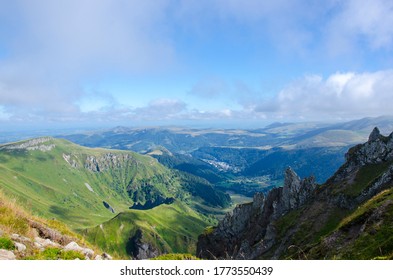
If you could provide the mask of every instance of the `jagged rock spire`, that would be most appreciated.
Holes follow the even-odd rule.
[[[375,127],[372,131],[370,135],[369,134],[369,138],[368,141],[371,142],[375,141],[380,138],[381,134],[380,133],[380,129],[379,131],[378,127]]]
[[[285,170],[284,187],[285,188],[296,188],[300,185],[300,181],[301,181],[299,177],[290,166]]]
[[[299,207],[307,200],[315,186],[315,179],[312,177],[301,180],[299,176],[291,169],[293,168],[288,167],[285,172],[285,176],[283,189],[282,194],[282,202],[285,210],[294,209]]]

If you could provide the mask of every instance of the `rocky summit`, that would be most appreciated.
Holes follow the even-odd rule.
[[[217,227],[208,229],[198,238],[197,253],[199,257],[211,259],[328,259],[337,258],[350,259],[393,258],[393,239],[391,239],[393,220],[393,133],[386,137],[381,135],[378,128],[374,128],[367,142],[351,148],[346,155],[346,161],[333,176],[322,185],[317,185],[312,177],[301,180],[290,167],[285,172],[285,179],[283,187],[273,189],[266,195],[256,193],[252,203],[239,205],[220,222]]]
[[[302,180],[301,180],[291,168],[288,168],[285,173],[285,177],[284,186],[272,190],[265,196],[261,193],[254,194],[253,203],[238,205],[232,213],[228,213],[225,217],[213,231],[200,236],[198,242],[197,252],[199,257],[204,258],[223,258],[246,259],[254,259],[268,250],[274,245],[276,235],[273,223],[280,217],[290,211],[301,207],[311,196],[316,186],[313,176]]]

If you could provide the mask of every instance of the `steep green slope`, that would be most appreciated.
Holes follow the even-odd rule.
[[[144,258],[148,255],[131,254],[129,238],[136,235],[138,238],[134,240],[134,247],[141,242],[150,246],[146,253],[155,256],[162,253],[185,252],[194,252],[197,234],[201,233],[207,224],[214,222],[212,218],[200,215],[190,207],[198,194],[195,189],[204,186],[194,185],[190,190],[190,180],[185,180],[178,171],[173,171],[162,165],[154,158],[128,151],[85,148],[64,140],[45,137],[0,146],[0,189],[8,196],[14,197],[29,210],[48,219],[54,218],[81,232],[85,229],[86,237],[100,246],[125,257]],[[215,190],[208,186],[213,198],[215,194]],[[121,223],[121,233],[115,225]],[[104,227],[103,236],[99,234]],[[146,210],[128,210],[133,208]],[[162,244],[154,240],[162,240]]]
[[[147,258],[155,257],[164,253],[176,253],[195,252],[196,241],[198,234],[202,232],[208,223],[204,221],[190,208],[179,202],[176,202],[170,205],[161,205],[152,209],[143,211],[137,210],[130,210],[119,214],[110,220],[93,228],[84,230],[83,233],[90,242],[97,244],[104,250],[111,252],[116,252],[123,257],[142,258]],[[143,243],[147,249],[143,249]]]
[[[114,216],[112,209],[117,212],[123,211],[136,202],[144,203],[149,199],[153,199],[158,196],[175,196],[180,186],[170,172],[151,157],[144,156],[129,152],[99,149],[88,149],[64,140],[48,138],[38,138],[33,140],[0,146],[0,185],[6,193],[14,195],[34,210],[48,217],[54,217],[67,222],[73,227],[83,227],[95,225]],[[107,209],[104,204],[105,201],[111,208]]]
[[[331,259],[393,259],[393,188],[381,192],[365,203],[359,206],[356,210],[346,217],[336,226],[335,230],[331,232],[327,235],[307,252],[308,258]]]
[[[80,235],[76,234],[60,221],[44,219],[33,215],[16,203],[17,201],[8,199],[0,190],[0,249],[7,250],[7,259],[48,260],[52,260],[61,259],[65,260],[78,258],[79,259],[94,258],[101,259],[104,255],[107,259],[111,256],[102,253],[99,249],[89,243]],[[72,242],[79,245],[70,250],[64,247]],[[83,248],[87,249],[82,252]]]

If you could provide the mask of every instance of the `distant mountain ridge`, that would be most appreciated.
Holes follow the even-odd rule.
[[[118,127],[110,130],[91,132],[84,134],[75,134],[61,135],[61,137],[84,146],[113,148],[141,152],[146,152],[160,146],[176,153],[190,153],[201,147],[261,148],[266,149],[274,147],[292,148],[346,146],[360,143],[366,140],[369,132],[377,125],[384,134],[393,130],[393,116],[383,116],[374,118],[365,118],[358,120],[333,124],[329,123],[274,123],[260,129],[194,129],[177,127],[149,128],[134,128]]]
[[[269,175],[273,181],[282,181],[285,166],[291,165],[296,172],[302,176],[309,174],[314,174],[318,182],[324,182],[344,161],[345,151],[351,146],[366,141],[370,130],[377,126],[385,133],[393,130],[393,116],[382,116],[374,118],[365,118],[348,122],[334,123],[321,123],[317,122],[301,123],[274,123],[263,128],[259,129],[197,129],[173,127],[139,128],[132,128],[120,127],[109,130],[62,136],[74,142],[87,146],[130,150],[142,153],[148,153],[155,150],[165,149],[171,153],[192,156],[189,160],[200,160],[211,165],[213,172],[218,169],[223,173],[234,173],[238,176],[255,177]],[[320,165],[316,164],[320,160],[324,161]],[[322,168],[323,164],[328,168]]]

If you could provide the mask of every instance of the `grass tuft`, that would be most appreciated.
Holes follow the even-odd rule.
[[[54,248],[49,247],[51,248],[46,248],[45,250],[34,255],[26,258],[28,260],[73,260],[78,259],[83,260],[86,258],[85,257],[82,253],[74,251],[64,251],[58,248]]]
[[[15,248],[14,244],[11,239],[10,239],[7,237],[0,237],[0,249],[10,250],[14,250]]]

